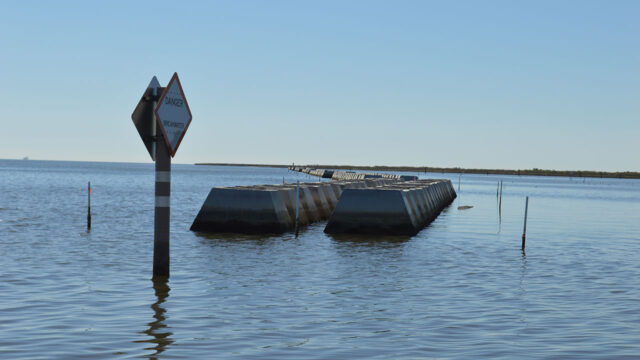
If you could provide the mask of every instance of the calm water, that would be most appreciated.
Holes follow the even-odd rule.
[[[172,181],[172,275],[169,283],[151,282],[154,179],[153,164],[84,163],[1,160],[0,169],[0,358],[14,359],[163,358],[277,359],[564,358],[640,358],[640,180],[463,175],[458,200],[415,237],[333,237],[323,234],[324,222],[305,229],[297,239],[290,234],[279,236],[205,235],[188,231],[211,186],[275,183],[308,179],[284,169],[174,165]],[[525,195],[530,197],[526,256],[520,250]],[[93,183],[91,232],[86,231],[86,181]],[[504,179],[502,217],[497,216],[496,183]],[[423,177],[451,178],[457,191],[457,174],[419,174]],[[458,211],[458,205],[473,205],[473,209]]]

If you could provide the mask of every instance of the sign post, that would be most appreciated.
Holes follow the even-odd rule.
[[[182,89],[177,73],[174,74],[166,88],[162,88],[154,76],[133,114],[132,118],[146,147],[155,163],[155,189],[153,277],[169,277],[170,273],[170,196],[171,174],[171,159],[175,154],[182,140],[191,121],[192,116]],[[157,96],[161,90],[162,94]]]
[[[156,142],[155,165],[155,199],[154,222],[154,249],[153,276],[168,277],[170,272],[170,202],[171,158],[168,150],[164,143],[162,134],[158,134]]]

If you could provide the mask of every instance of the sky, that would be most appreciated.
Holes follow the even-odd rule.
[[[273,1],[5,1],[0,3],[0,158],[23,159],[134,162],[152,162],[130,118],[133,110],[153,75],[165,86],[174,72],[178,73],[194,118],[175,156],[174,163],[216,162],[221,163],[390,165],[478,168],[640,171],[640,1]]]

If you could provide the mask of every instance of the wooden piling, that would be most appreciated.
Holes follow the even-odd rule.
[[[300,197],[300,184],[298,179],[296,189],[296,203],[295,222],[295,233],[296,237],[298,235],[299,223],[299,217]]]
[[[526,200],[525,206],[524,225],[522,237],[522,241],[521,248],[523,252],[525,250],[526,234],[527,217],[528,213],[528,202],[529,198],[527,195]]]
[[[502,195],[503,182],[504,181],[500,180],[499,191],[499,216],[501,220],[501,213]]]
[[[91,228],[91,186],[89,181],[88,183],[88,204],[87,223],[87,230],[90,230]]]

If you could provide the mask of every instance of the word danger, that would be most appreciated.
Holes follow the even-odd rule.
[[[184,100],[180,98],[177,98],[166,96],[164,100],[164,104],[172,105],[178,107],[182,107],[184,103]]]

